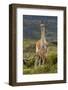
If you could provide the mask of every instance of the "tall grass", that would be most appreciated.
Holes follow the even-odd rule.
[[[57,73],[57,46],[51,43],[49,44],[48,49],[47,63],[45,65],[37,66],[38,67],[34,68],[34,63],[36,58],[35,55],[35,43],[36,41],[35,40],[31,40],[27,39],[28,40],[25,39],[23,43],[24,51],[23,52],[24,56],[23,54],[24,58],[24,60],[25,62],[23,66],[23,74],[35,74],[48,73]]]

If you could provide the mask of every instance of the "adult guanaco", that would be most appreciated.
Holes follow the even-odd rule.
[[[47,55],[48,43],[45,36],[46,30],[45,24],[40,24],[41,32],[41,36],[40,41],[39,39],[36,43],[36,54],[35,67],[39,65],[40,67],[41,64],[45,64],[47,60]]]

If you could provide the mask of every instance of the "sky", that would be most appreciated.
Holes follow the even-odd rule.
[[[41,23],[45,24],[47,31],[45,38],[46,36],[47,40],[51,41],[50,40],[54,41],[57,40],[57,16],[44,16],[30,15],[23,15],[23,35],[24,39],[29,39],[27,38],[32,39],[39,39],[40,38],[40,34],[41,30],[40,29],[40,25]]]

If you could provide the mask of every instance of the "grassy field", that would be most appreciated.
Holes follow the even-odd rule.
[[[36,41],[35,40],[25,39],[24,38],[23,47],[24,48],[23,52],[24,56],[23,54],[24,57],[23,62],[23,74],[35,74],[48,73],[57,73],[57,45],[53,43],[49,43],[48,47],[48,51],[47,62],[45,65],[37,66],[38,67],[34,68],[34,63],[36,58],[35,55],[35,43]]]

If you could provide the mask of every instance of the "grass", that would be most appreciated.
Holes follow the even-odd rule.
[[[57,66],[56,68],[57,65],[56,64],[51,66],[47,64],[48,65],[43,65],[42,67],[42,65],[35,68],[30,68],[26,69],[28,68],[24,69],[24,74],[35,74],[48,73],[56,73],[57,71]]]
[[[34,63],[36,58],[35,55],[35,42],[37,41],[28,39],[26,40],[25,38],[23,44],[24,50],[23,55],[24,53],[23,57],[24,55],[24,61],[23,70],[23,74],[35,74],[48,73],[57,73],[57,46],[55,44],[51,43],[49,43],[48,50],[47,63],[45,65],[37,66],[38,67],[34,68]]]

